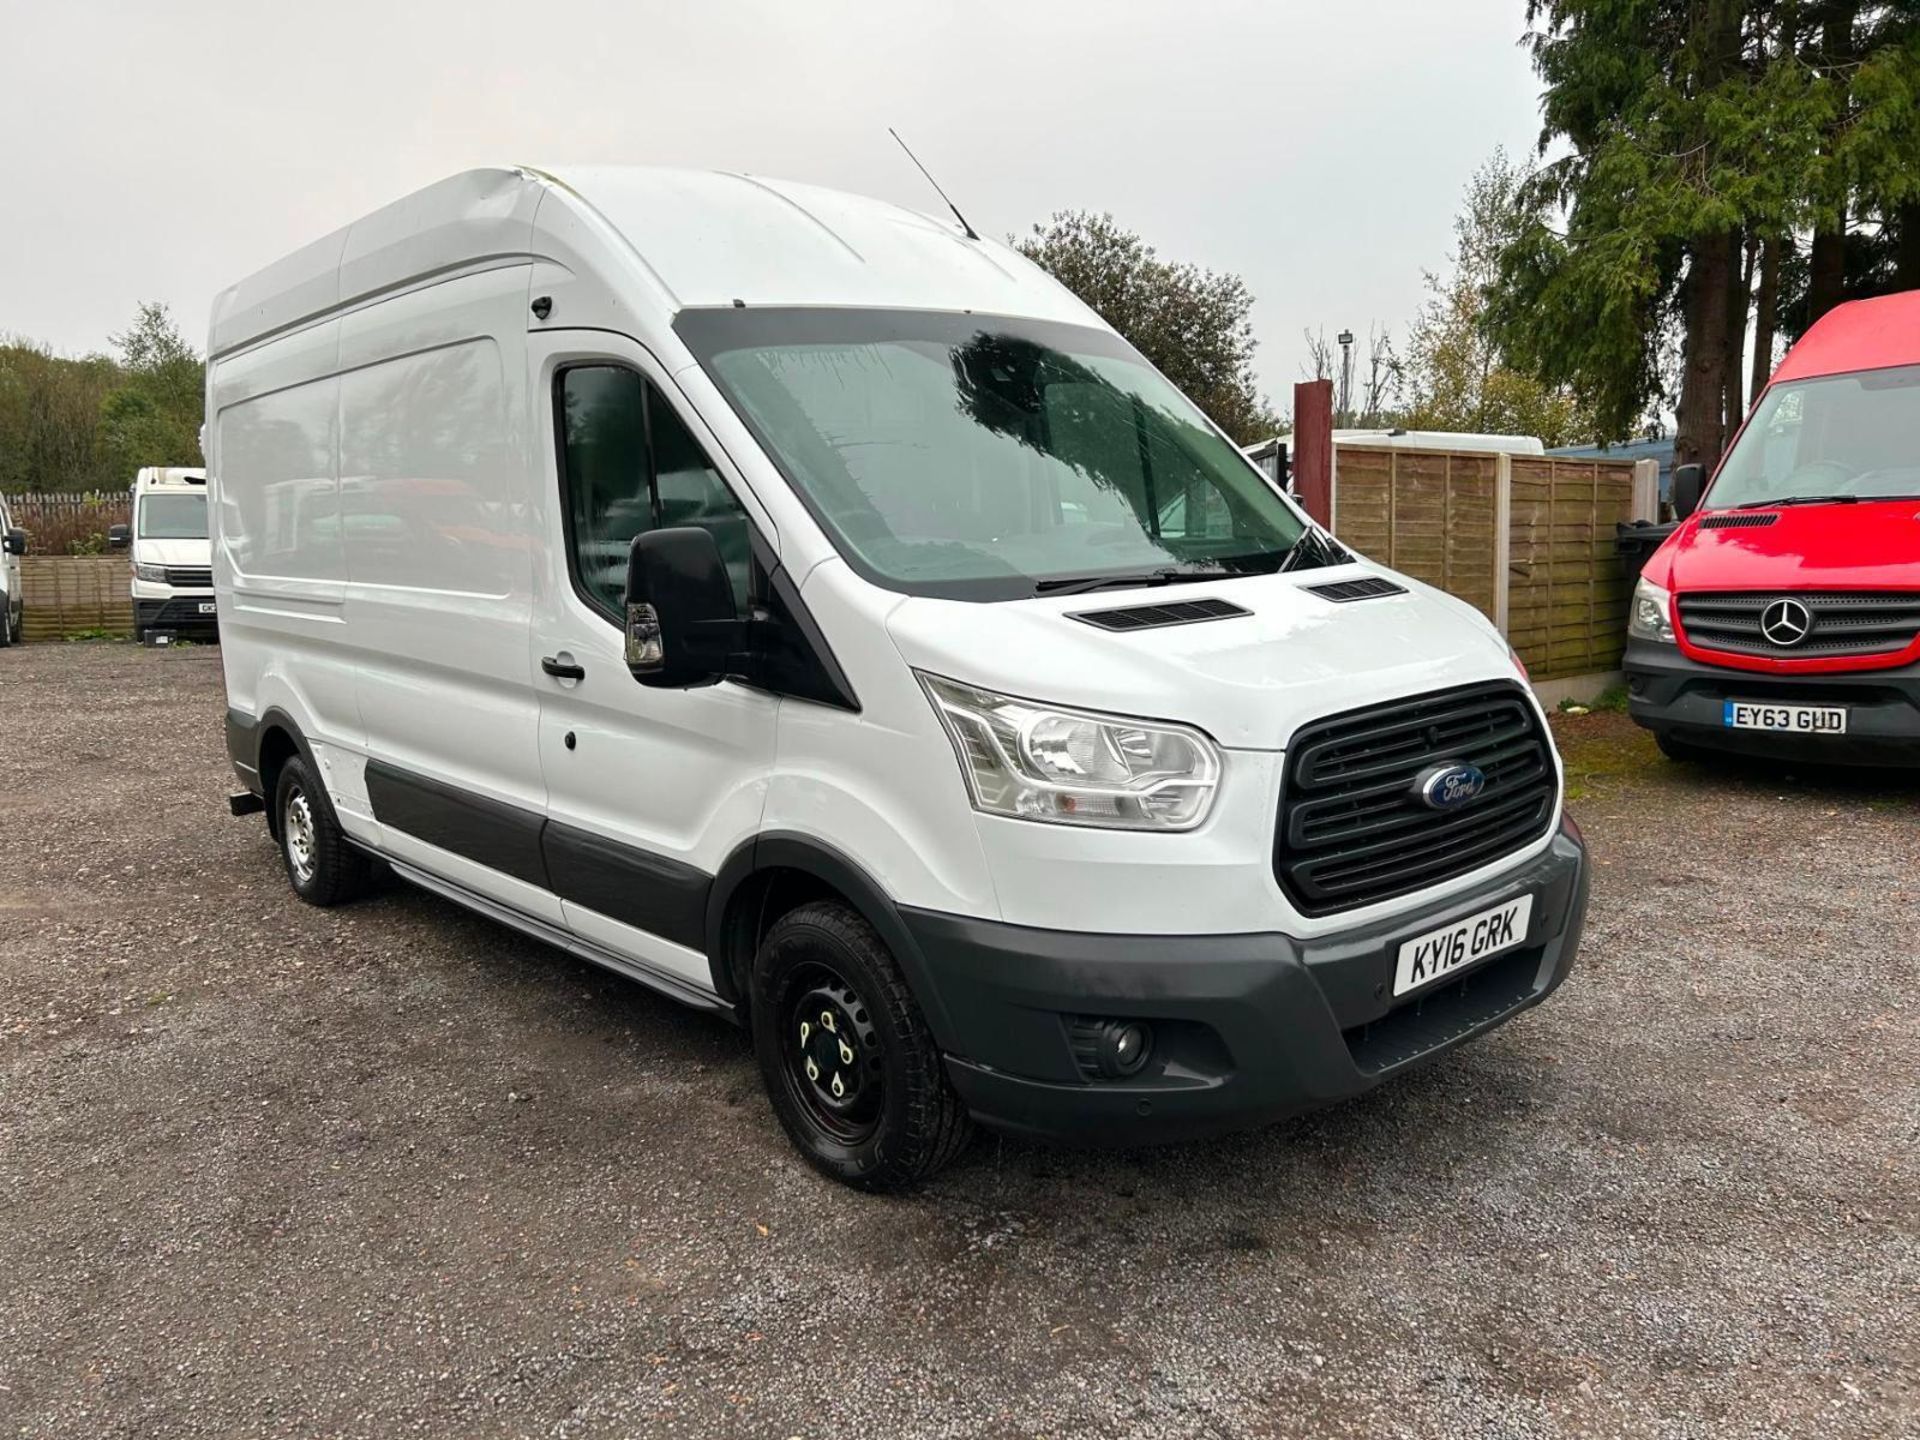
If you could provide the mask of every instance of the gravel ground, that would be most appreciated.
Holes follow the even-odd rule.
[[[406,887],[333,913],[294,902],[260,820],[227,818],[218,652],[72,644],[0,652],[0,1435],[1426,1436],[1894,1436],[1920,1431],[1920,785],[1671,766],[1616,714],[1564,723],[1577,812],[1598,856],[1591,919],[1577,973],[1551,1002],[1416,1075],[1333,1111],[1229,1141],[1129,1154],[1076,1154],[985,1138],[934,1184],[906,1198],[864,1198],[815,1178],[778,1134],[741,1034]]]

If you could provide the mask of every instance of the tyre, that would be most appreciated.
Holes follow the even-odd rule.
[[[348,841],[340,827],[326,795],[304,758],[296,756],[283,764],[275,788],[275,829],[289,881],[297,897],[319,907],[329,907],[355,898],[366,889],[370,873],[368,858]]]
[[[17,629],[14,608],[10,598],[4,592],[0,592],[0,649],[12,645],[17,637]]]
[[[972,1120],[947,1080],[941,1054],[891,953],[864,919],[843,903],[826,901],[804,904],[775,922],[754,959],[749,1000],[756,1058],[775,1111],[792,1142],[818,1171],[854,1187],[873,1191],[904,1188],[931,1175],[961,1152],[971,1135]]]
[[[1662,754],[1672,761],[1684,763],[1699,761],[1704,758],[1703,752],[1695,746],[1679,740],[1664,731],[1654,731],[1655,742]]]

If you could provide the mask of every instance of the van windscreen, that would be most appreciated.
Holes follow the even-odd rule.
[[[735,308],[682,311],[675,328],[853,567],[873,582],[909,593],[989,600],[1031,595],[1051,582],[1158,573],[1264,573],[1279,568],[1306,529],[1303,519],[1196,409],[1117,336],[1094,328],[1022,319],[911,311]]]
[[[209,535],[206,496],[202,493],[150,493],[140,498],[135,533],[143,539],[207,539]]]
[[[1717,475],[1707,503],[1714,508],[1769,505],[1782,502],[1845,501],[1920,497],[1920,366],[1899,366],[1776,384],[1765,393]]]

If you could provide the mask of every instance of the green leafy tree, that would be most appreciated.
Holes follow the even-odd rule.
[[[102,487],[106,478],[98,441],[99,417],[103,399],[122,379],[118,366],[105,356],[70,359],[56,356],[44,345],[18,338],[0,344],[0,491],[15,494],[28,491],[76,491]]]
[[[1531,176],[1502,151],[1498,151],[1472,175],[1455,224],[1455,247],[1447,273],[1426,275],[1429,296],[1408,333],[1398,368],[1404,408],[1399,422],[1414,429],[1534,435],[1551,447],[1590,439],[1595,429],[1591,414],[1568,385],[1549,385],[1512,366],[1486,321],[1488,293],[1498,279],[1500,255],[1515,234],[1518,194]]]
[[[1111,215],[1069,211],[1055,214],[1046,226],[1035,225],[1030,236],[1013,242],[1020,251],[1068,287],[1120,333],[1238,443],[1250,444],[1279,433],[1283,428],[1256,383],[1252,364],[1256,344],[1248,318],[1254,300],[1240,277],[1163,259],[1137,235],[1120,227]]]
[[[143,303],[130,330],[110,338],[121,353],[125,382],[105,397],[100,406],[100,444],[110,468],[127,482],[141,466],[194,465],[201,463],[199,435],[203,414],[204,364],[176,327],[164,304]]]
[[[161,373],[172,367],[198,363],[198,356],[192,347],[180,333],[166,304],[157,302],[141,302],[134,323],[127,331],[108,337],[121,354],[121,360],[126,369],[135,374]]]
[[[1678,412],[1677,452],[1682,460],[1714,461],[1740,419],[1750,391],[1742,382],[1750,317],[1755,371],[1771,369],[1775,333],[1812,319],[1847,291],[1853,227],[1896,241],[1911,218],[1915,284],[1920,280],[1920,197],[1920,55],[1912,0],[1528,0],[1533,61],[1544,84],[1542,154],[1553,154],[1515,196],[1514,223],[1488,297],[1487,323],[1517,367],[1553,385],[1571,385],[1591,406],[1602,438],[1624,437],[1650,409],[1673,400]]]

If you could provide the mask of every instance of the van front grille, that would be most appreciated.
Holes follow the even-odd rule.
[[[1680,593],[1678,600],[1680,619],[1687,639],[1700,648],[1730,653],[1785,658],[1805,656],[1859,656],[1899,652],[1909,647],[1920,633],[1920,592],[1795,592]],[[1795,601],[1806,608],[1804,637],[1784,646],[1770,636],[1764,622],[1770,607],[1781,601]],[[1775,630],[1775,634],[1791,635],[1801,633],[1796,623]]]
[[[1288,750],[1275,846],[1274,874],[1291,901],[1304,915],[1327,915],[1408,894],[1492,863],[1543,836],[1553,817],[1558,784],[1549,742],[1534,706],[1519,685],[1492,682],[1446,690],[1329,717],[1301,728]],[[1418,793],[1418,778],[1432,767],[1444,764],[1473,765],[1485,775],[1484,789],[1471,801],[1443,810],[1429,808]]]
[[[206,567],[165,567],[166,582],[171,586],[185,588],[210,588],[212,584],[211,569]]]

